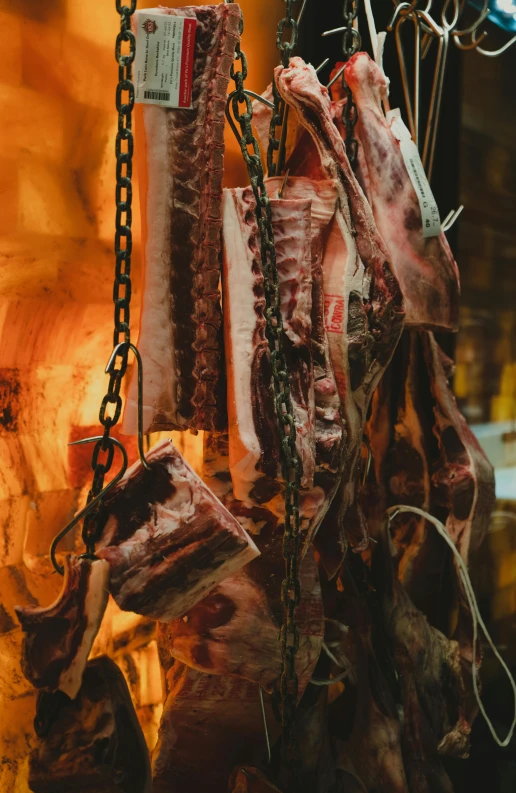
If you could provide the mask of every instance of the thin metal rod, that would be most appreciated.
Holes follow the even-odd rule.
[[[263,690],[261,686],[259,686],[259,693],[262,713],[266,742],[268,757],[268,764],[272,763],[271,762],[271,748],[269,734],[267,719],[265,708],[263,693]]]
[[[316,74],[317,74],[328,64],[330,59],[328,58],[326,58],[315,70]]]
[[[113,437],[109,437],[109,443],[114,444],[121,452],[123,459],[123,463],[121,469],[111,482],[108,483],[97,496],[92,499],[53,539],[50,548],[50,557],[53,567],[60,575],[64,575],[64,568],[57,562],[56,555],[57,547],[62,540],[86,515],[90,513],[93,509],[122,478],[127,470],[128,460],[127,453],[122,443]],[[70,446],[102,441],[104,436],[96,436],[83,439],[67,444]]]
[[[341,68],[330,81],[326,86],[328,90],[337,80],[343,73],[345,69],[346,64],[344,64]]]
[[[152,470],[146,460],[144,450],[143,413],[143,365],[141,357],[135,345],[131,343],[127,346],[133,353],[137,362],[137,397],[138,401],[137,410],[138,432],[138,449],[140,461],[145,469]],[[111,374],[117,355],[120,354],[120,350],[126,346],[127,342],[120,342],[114,349],[111,355],[105,370],[107,374]]]
[[[287,169],[282,183],[280,188],[278,192],[278,198],[283,198],[283,193],[286,187],[289,175],[289,173],[290,169]]]
[[[442,224],[442,231],[447,232],[454,224],[464,209],[464,205],[461,205],[455,212],[451,211],[445,220]]]
[[[280,140],[278,151],[277,166],[277,172],[279,176],[281,174],[285,163],[285,157],[286,141],[288,128],[289,106],[284,102],[284,107]]]
[[[248,95],[270,108],[270,109],[274,109],[274,104],[260,95],[255,92],[248,89],[244,89],[244,93]]]
[[[434,72],[431,95],[423,149],[422,160],[423,168],[427,167],[433,128],[437,96],[439,85],[444,46],[444,36],[439,36],[438,50]]]
[[[296,22],[298,26],[301,22],[305,9],[307,2],[307,0],[303,0],[302,5],[299,12]]]
[[[325,31],[321,34],[322,37],[326,37],[339,33],[346,31],[348,29],[346,26],[342,26],[340,27]]]
[[[414,98],[413,110],[414,132],[414,141],[419,150],[419,128],[420,106],[420,71],[421,49],[421,31],[419,17],[417,14],[413,14],[413,22],[415,31],[414,50],[414,84],[413,88]]]
[[[401,38],[401,27],[406,20],[406,16],[401,16],[395,28],[395,38],[399,61],[402,84],[410,130],[412,137],[415,138],[414,129],[414,119],[411,96],[406,65]]]
[[[428,161],[427,176],[430,182],[433,170],[435,150],[440,117],[440,112],[442,100],[444,81],[449,43],[449,30],[443,30],[443,50],[436,103],[435,114],[435,118],[433,126],[429,157]]]

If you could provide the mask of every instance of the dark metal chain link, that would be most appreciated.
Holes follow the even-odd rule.
[[[342,78],[342,86],[347,99],[344,105],[342,113],[342,121],[346,131],[346,137],[345,142],[347,155],[351,165],[355,165],[358,149],[358,142],[354,135],[354,129],[357,122],[357,109],[353,99],[352,93],[345,80],[344,72]],[[358,0],[344,0],[343,12],[345,31],[343,35],[342,49],[343,51],[343,59],[346,63],[361,47],[361,37],[357,30],[353,27],[353,23],[357,16],[358,12]]]
[[[115,253],[115,276],[113,292],[114,312],[114,330],[113,341],[114,347],[124,342],[118,353],[110,363],[108,387],[99,411],[99,420],[104,429],[102,440],[97,442],[93,451],[91,465],[94,472],[92,485],[88,495],[88,502],[102,491],[105,476],[112,466],[114,455],[114,446],[110,439],[110,432],[120,419],[122,409],[121,384],[127,368],[130,339],[131,262],[132,246],[132,164],[133,150],[132,113],[134,105],[134,86],[132,82],[132,66],[135,56],[135,37],[131,29],[131,17],[136,9],[136,0],[130,0],[129,5],[122,5],[120,0],[116,0],[116,9],[120,17],[120,31],[116,38],[115,55],[118,65],[118,84],[116,90],[116,106],[118,113],[118,127],[115,146],[116,158],[116,210],[114,247]],[[82,534],[88,555],[93,555],[97,538],[96,512],[94,510],[85,520]],[[104,460],[100,460],[101,454],[107,454]]]
[[[281,0],[286,4],[285,15],[278,24],[276,39],[276,46],[280,53],[282,66],[288,67],[289,61],[297,44],[298,36],[298,26],[297,21],[293,14],[293,6],[296,0]],[[276,136],[276,128],[282,124],[286,107],[278,92],[274,78],[272,83],[274,108],[270,124],[269,137],[269,143],[267,155],[267,167],[269,176],[275,176],[281,169],[281,163],[273,161],[280,146],[280,141]],[[285,31],[290,31],[290,37],[285,40]]]
[[[295,669],[295,660],[299,645],[299,631],[295,622],[295,611],[300,599],[300,586],[298,577],[300,542],[299,493],[302,471],[302,465],[296,449],[296,435],[290,391],[289,377],[283,347],[283,325],[280,307],[280,292],[272,223],[271,207],[265,184],[258,142],[252,132],[252,103],[244,91],[244,82],[247,76],[247,61],[244,53],[237,44],[235,55],[235,63],[240,62],[242,68],[236,71],[234,63],[231,68],[231,75],[236,88],[231,100],[233,114],[240,127],[241,133],[240,144],[256,203],[256,217],[260,235],[261,260],[264,279],[266,332],[270,350],[275,403],[280,434],[282,474],[285,482],[285,522],[283,546],[286,573],[282,584],[281,597],[285,612],[285,621],[280,632],[282,663],[280,686],[283,740],[285,750],[291,760],[297,756],[294,724],[295,710],[298,691],[298,679]]]

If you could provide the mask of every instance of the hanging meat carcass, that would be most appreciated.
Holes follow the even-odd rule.
[[[370,399],[394,351],[402,329],[404,316],[400,289],[394,276],[384,244],[376,228],[371,210],[348,162],[342,141],[332,119],[330,101],[326,89],[320,84],[314,69],[299,58],[292,58],[288,68],[277,67],[275,77],[280,94],[309,135],[300,135],[297,147],[308,146],[317,151],[318,158],[313,155],[302,156],[294,150],[290,158],[293,164],[298,161],[313,171],[316,167],[335,183],[338,198],[336,212],[327,237],[322,264],[325,301],[325,314],[331,360],[338,384],[346,425],[347,436],[343,485],[335,503],[337,507],[327,524],[330,542],[323,535],[318,546],[329,574],[335,574],[344,554],[346,544],[342,531],[336,532],[335,524],[349,528],[357,550],[367,545],[367,532],[357,512],[356,489],[363,431]],[[353,536],[353,523],[359,527],[358,536]]]
[[[122,793],[151,793],[152,785],[148,752],[125,679],[115,663],[104,655],[89,662],[86,667],[81,688],[75,701],[62,698],[40,733],[39,740],[29,759],[29,786],[34,793],[111,793],[116,790]],[[40,699],[40,709],[45,705]]]
[[[81,686],[84,670],[107,604],[110,571],[109,564],[103,560],[94,560],[70,556],[65,558],[65,574],[62,591],[56,601],[48,607],[16,607],[15,610],[25,635],[22,648],[22,670],[27,679],[37,688],[62,691],[74,700]]]
[[[355,133],[359,142],[361,172],[365,174],[364,183],[378,229],[389,251],[393,269],[402,291],[406,314],[406,325],[410,327],[445,330],[457,330],[460,287],[458,268],[443,232],[427,237],[423,235],[421,208],[402,154],[400,144],[383,112],[382,105],[388,94],[388,81],[380,67],[364,52],[357,52],[346,65],[344,73],[346,82],[352,92],[358,115]],[[341,115],[342,99],[335,114],[337,122]],[[337,97],[341,91],[338,80],[333,89]],[[336,70],[345,65],[338,64]]]
[[[138,347],[144,363],[143,414],[145,431],[192,428],[201,429],[222,429],[225,425],[225,396],[220,299],[221,206],[224,151],[224,110],[230,70],[239,36],[240,10],[237,4],[152,9],[153,13],[196,19],[191,108],[179,109],[137,104],[137,129],[142,217],[142,241],[145,264],[145,284]],[[137,421],[137,383],[135,375],[131,383],[124,420],[124,432],[135,433]],[[137,45],[143,37],[143,12],[136,12]]]
[[[147,456],[149,471],[138,462],[132,466],[103,502],[100,515],[102,535],[98,544],[98,555],[108,561],[111,569],[110,591],[121,608],[158,619],[170,620],[188,610],[223,579],[236,571],[257,555],[259,551],[237,521],[196,474],[169,440],[163,440],[154,447]]]

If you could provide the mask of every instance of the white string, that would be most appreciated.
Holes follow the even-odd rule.
[[[494,644],[480,614],[467,568],[465,563],[443,524],[430,514],[416,507],[404,505],[396,505],[387,510],[389,525],[396,515],[400,513],[413,513],[425,518],[435,527],[452,551],[459,567],[459,571],[472,615],[473,631],[472,679],[475,696],[480,710],[496,743],[502,748],[507,747],[512,738],[516,725],[516,684],[510,671]],[[514,700],[514,716],[512,724],[506,737],[502,742],[498,736],[493,725],[486,712],[479,693],[477,677],[478,673],[476,662],[476,650],[479,624],[492,650],[505,672],[513,690]]]

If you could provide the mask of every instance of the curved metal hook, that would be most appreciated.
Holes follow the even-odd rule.
[[[413,2],[403,2],[398,4],[395,9],[392,17],[390,21],[386,27],[387,31],[392,32],[394,26],[397,22],[399,17],[404,17],[411,13],[414,9],[417,3],[417,0],[413,0]]]
[[[137,378],[137,400],[138,444],[138,450],[140,461],[144,468],[151,471],[151,468],[147,462],[145,456],[143,445],[143,366],[140,354],[135,345],[125,342],[120,342],[114,349],[106,367],[106,374],[111,374],[113,369],[116,358],[120,353],[121,348],[128,347],[133,353],[137,362],[138,369]]]
[[[362,438],[362,444],[366,447],[367,451],[367,459],[365,468],[363,473],[362,480],[362,486],[366,485],[367,478],[369,474],[372,461],[372,452],[369,440],[365,434]]]
[[[50,558],[53,566],[60,575],[64,575],[64,568],[57,562],[56,555],[57,546],[66,535],[91,511],[122,478],[127,470],[128,462],[127,453],[122,443],[114,438],[110,437],[108,442],[115,445],[122,452],[123,461],[122,468],[114,478],[103,488],[101,492],[90,501],[54,538],[50,547]],[[104,436],[94,436],[70,443],[69,446],[74,445],[80,445],[88,443],[102,441]]]
[[[513,36],[507,43],[497,50],[491,51],[486,50],[478,46],[481,41],[481,39],[476,40],[475,32],[472,36],[472,41],[476,43],[476,51],[485,56],[494,58],[499,56],[511,47],[516,41],[516,36]]]

